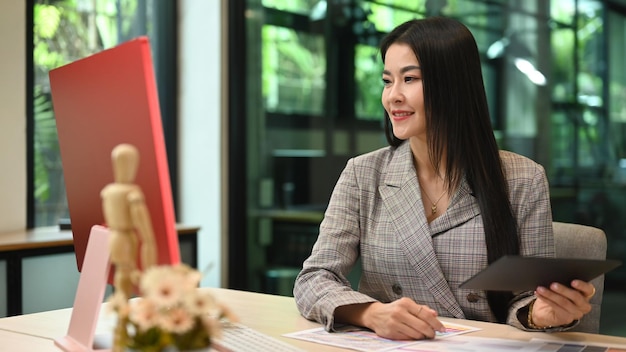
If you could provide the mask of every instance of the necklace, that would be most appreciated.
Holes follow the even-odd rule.
[[[426,196],[427,198],[431,203],[431,211],[432,211],[431,215],[435,215],[437,211],[437,204],[443,197],[446,193],[446,188],[437,200],[433,202],[432,200],[420,184],[420,187],[422,191]]]

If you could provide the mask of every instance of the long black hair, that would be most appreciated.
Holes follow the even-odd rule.
[[[447,171],[445,181],[450,189],[456,189],[465,176],[479,205],[483,221],[488,259],[488,264],[507,254],[519,254],[519,242],[516,221],[512,212],[507,185],[499,155],[499,149],[493,133],[485,92],[478,49],[474,38],[469,29],[457,20],[441,17],[432,17],[424,19],[408,21],[397,27],[383,39],[380,48],[383,63],[388,48],[395,43],[408,44],[412,49],[420,65],[422,77],[429,157],[436,171],[440,169],[440,161],[445,152],[446,158],[443,162]],[[489,305],[498,322],[506,322],[509,302],[513,297],[512,292],[486,292]],[[394,135],[389,116],[385,111],[385,134],[390,145],[396,147],[403,142]]]

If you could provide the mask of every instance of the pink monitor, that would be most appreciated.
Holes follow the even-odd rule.
[[[158,249],[158,262],[163,265],[181,262],[166,151],[149,42],[147,37],[140,37],[53,70],[49,72],[53,105],[55,113],[71,223],[78,269],[81,271],[90,232],[93,225],[105,225],[100,194],[103,187],[113,181],[111,150],[120,143],[130,143],[139,149],[140,161],[135,181],[142,189],[151,218]]]

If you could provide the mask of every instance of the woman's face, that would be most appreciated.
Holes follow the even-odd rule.
[[[423,85],[420,65],[414,53],[408,45],[401,43],[394,43],[387,50],[382,78],[384,83],[382,95],[382,103],[390,118],[393,128],[393,132],[396,137],[403,140],[415,137],[426,140],[426,124],[423,94]]]

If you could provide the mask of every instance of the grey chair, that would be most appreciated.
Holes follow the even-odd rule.
[[[569,223],[553,222],[554,238],[555,243],[556,257],[567,258],[606,259],[607,243],[606,236],[603,230],[588,226]],[[596,293],[590,302],[592,306],[591,312],[584,316],[576,327],[570,331],[576,331],[592,333],[598,333],[600,325],[601,306],[603,297],[604,285],[604,274],[591,281],[596,289]]]

